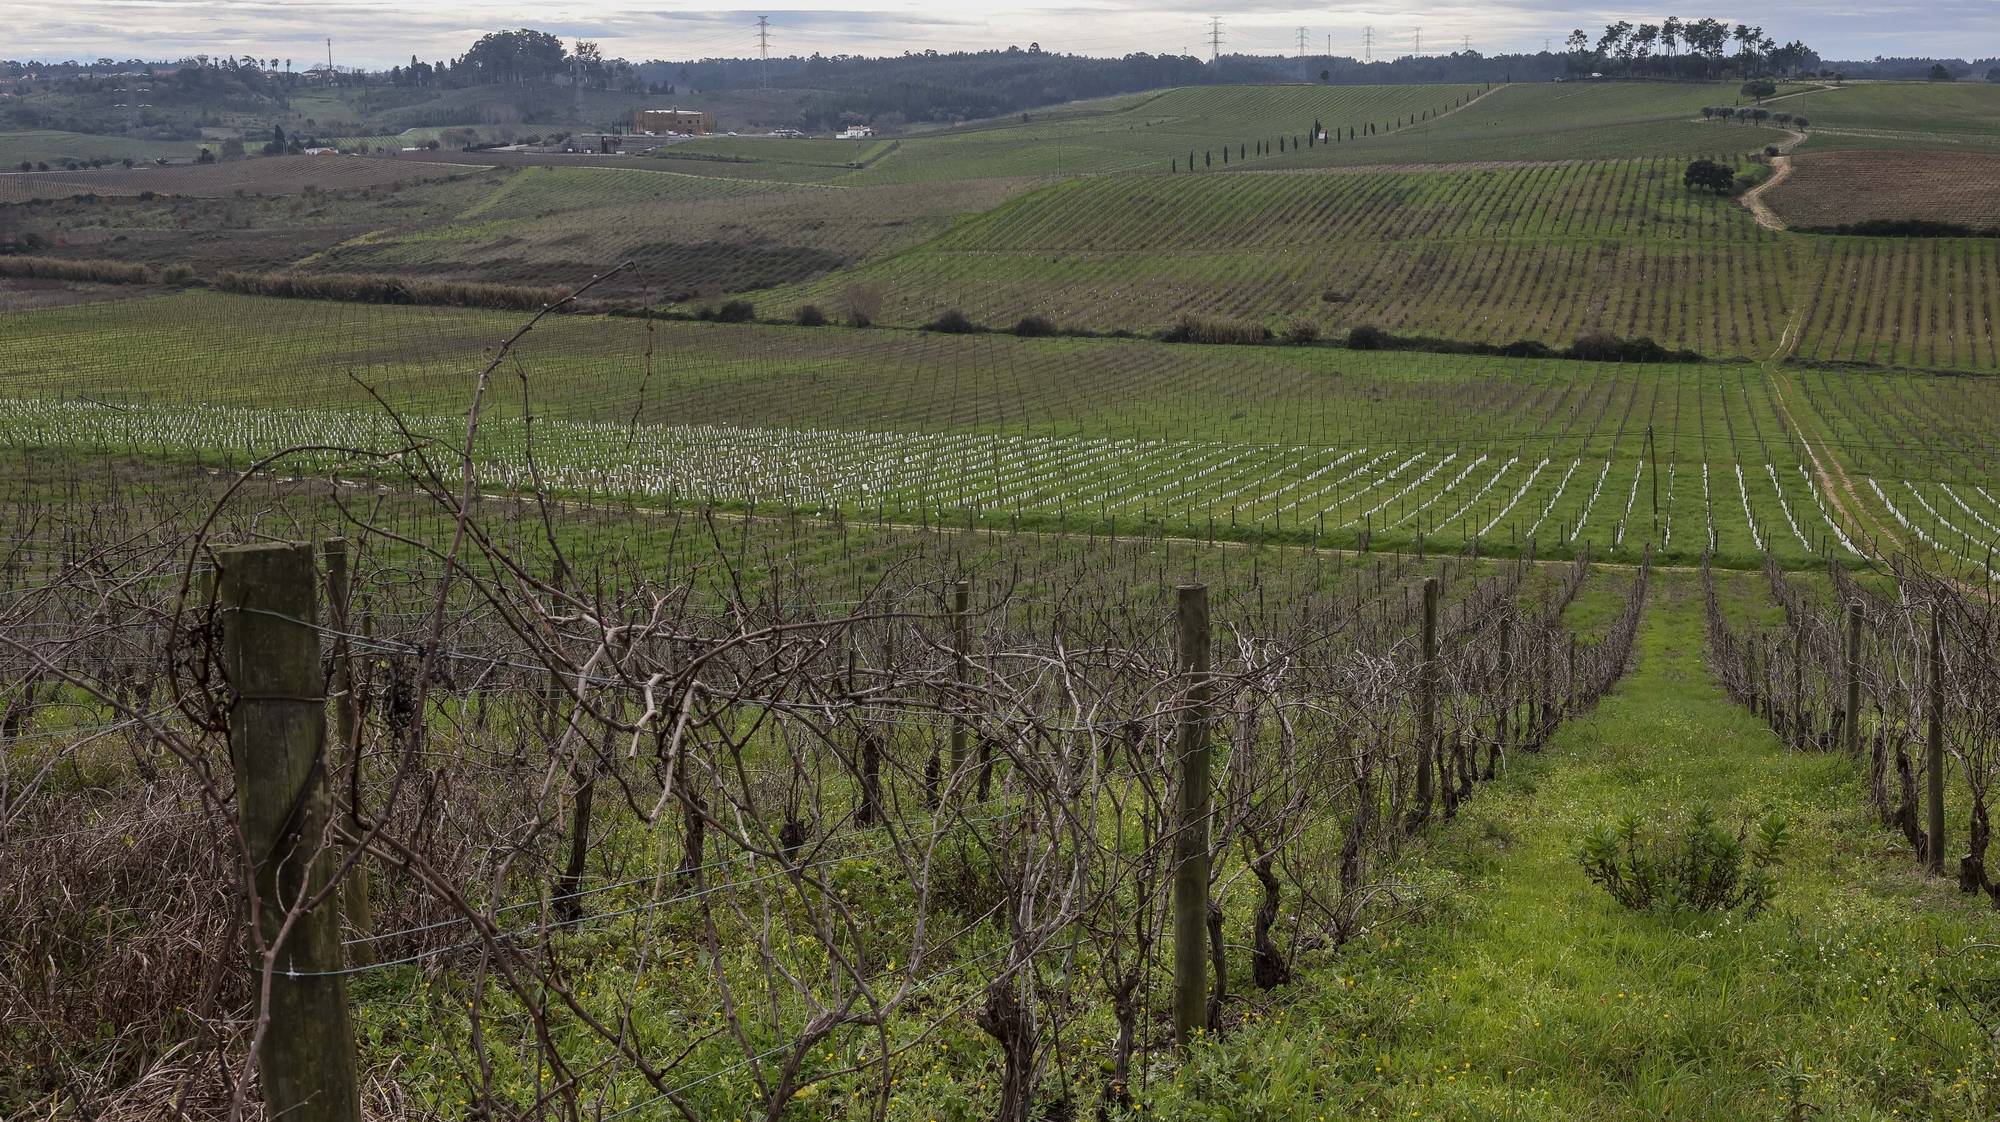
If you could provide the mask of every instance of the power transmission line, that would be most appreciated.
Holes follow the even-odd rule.
[[[1212,52],[1211,63],[1219,61],[1219,49],[1223,38],[1222,29],[1222,20],[1218,17],[1211,17],[1211,44]]]
[[[1364,62],[1372,62],[1372,48],[1374,33],[1372,25],[1364,26]]]
[[[1414,32],[1414,39],[1413,56],[1422,56],[1422,36],[1421,27],[1417,27]]]

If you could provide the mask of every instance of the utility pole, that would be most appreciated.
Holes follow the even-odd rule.
[[[1421,27],[1417,27],[1414,32],[1414,39],[1413,56],[1422,56],[1421,35]]]
[[[1372,25],[1364,26],[1363,36],[1364,40],[1364,63],[1372,62],[1372,47],[1374,32]]]
[[[757,21],[760,53],[760,86],[768,89],[768,16],[759,16]]]
[[[1211,17],[1211,35],[1212,63],[1219,61],[1219,50],[1222,39],[1222,20],[1218,17]]]
[[[1466,53],[1470,53],[1471,49],[1469,34],[1462,37],[1462,50]]]
[[[1297,58],[1300,77],[1303,81],[1305,74],[1305,66],[1304,59],[1306,50],[1307,34],[1307,29],[1302,26],[1297,29]]]
[[[334,69],[334,59],[331,39],[329,37],[326,41],[328,56],[328,64],[329,80],[330,82]]]

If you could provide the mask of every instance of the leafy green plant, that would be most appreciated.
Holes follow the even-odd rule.
[[[1746,917],[1753,917],[1767,907],[1777,888],[1775,869],[1789,840],[1789,822],[1782,814],[1772,813],[1757,823],[1754,838],[1746,843],[1744,829],[1732,834],[1720,825],[1714,809],[1698,803],[1681,822],[1646,823],[1638,814],[1627,814],[1615,824],[1601,823],[1585,835],[1578,856],[1587,876],[1629,909],[1669,913],[1688,911],[1727,912],[1741,909]]]

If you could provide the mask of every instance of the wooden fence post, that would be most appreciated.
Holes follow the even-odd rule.
[[[1178,589],[1177,621],[1180,670],[1186,679],[1186,694],[1178,728],[1177,749],[1181,771],[1179,817],[1175,830],[1174,909],[1174,1028],[1176,1045],[1185,1051],[1206,1021],[1206,940],[1211,765],[1209,738],[1210,666],[1210,620],[1206,585],[1188,585]]]
[[[345,804],[345,828],[357,838],[365,832],[358,813],[358,793],[361,787],[358,701],[354,692],[350,642],[352,597],[348,542],[338,537],[325,540],[320,547],[324,561],[329,627],[333,633],[331,682],[335,717],[335,738],[339,751],[346,753],[349,772],[349,794]],[[366,940],[373,932],[370,874],[366,856],[356,858],[342,887],[343,911],[355,940],[347,945],[346,958],[350,965],[368,965],[374,961],[373,945]]]
[[[250,860],[257,929],[267,947],[276,941],[290,910],[312,896],[324,897],[297,919],[278,947],[258,1061],[266,1118],[288,1122],[360,1122],[354,1040],[345,985],[337,903],[327,889],[332,872],[324,845],[330,813],[326,777],[326,703],[320,663],[314,554],[310,545],[267,544],[216,550],[224,628],[223,665],[233,694],[228,721],[240,825]],[[262,991],[261,963],[252,981],[252,994]]]
[[[1934,604],[1931,624],[1930,663],[1926,755],[1928,845],[1925,856],[1926,871],[1934,875],[1942,875],[1944,867],[1945,826],[1944,779],[1944,642],[1942,609]]]

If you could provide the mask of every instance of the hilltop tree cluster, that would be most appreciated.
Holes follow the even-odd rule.
[[[1641,76],[1711,78],[1727,75],[1785,74],[1815,70],[1820,64],[1819,55],[1799,39],[1780,45],[1758,27],[1706,18],[1688,21],[1673,15],[1656,24],[1621,21],[1606,26],[1595,40],[1583,29],[1572,30],[1566,41],[1573,70]],[[1728,53],[1733,42],[1736,53]]]

